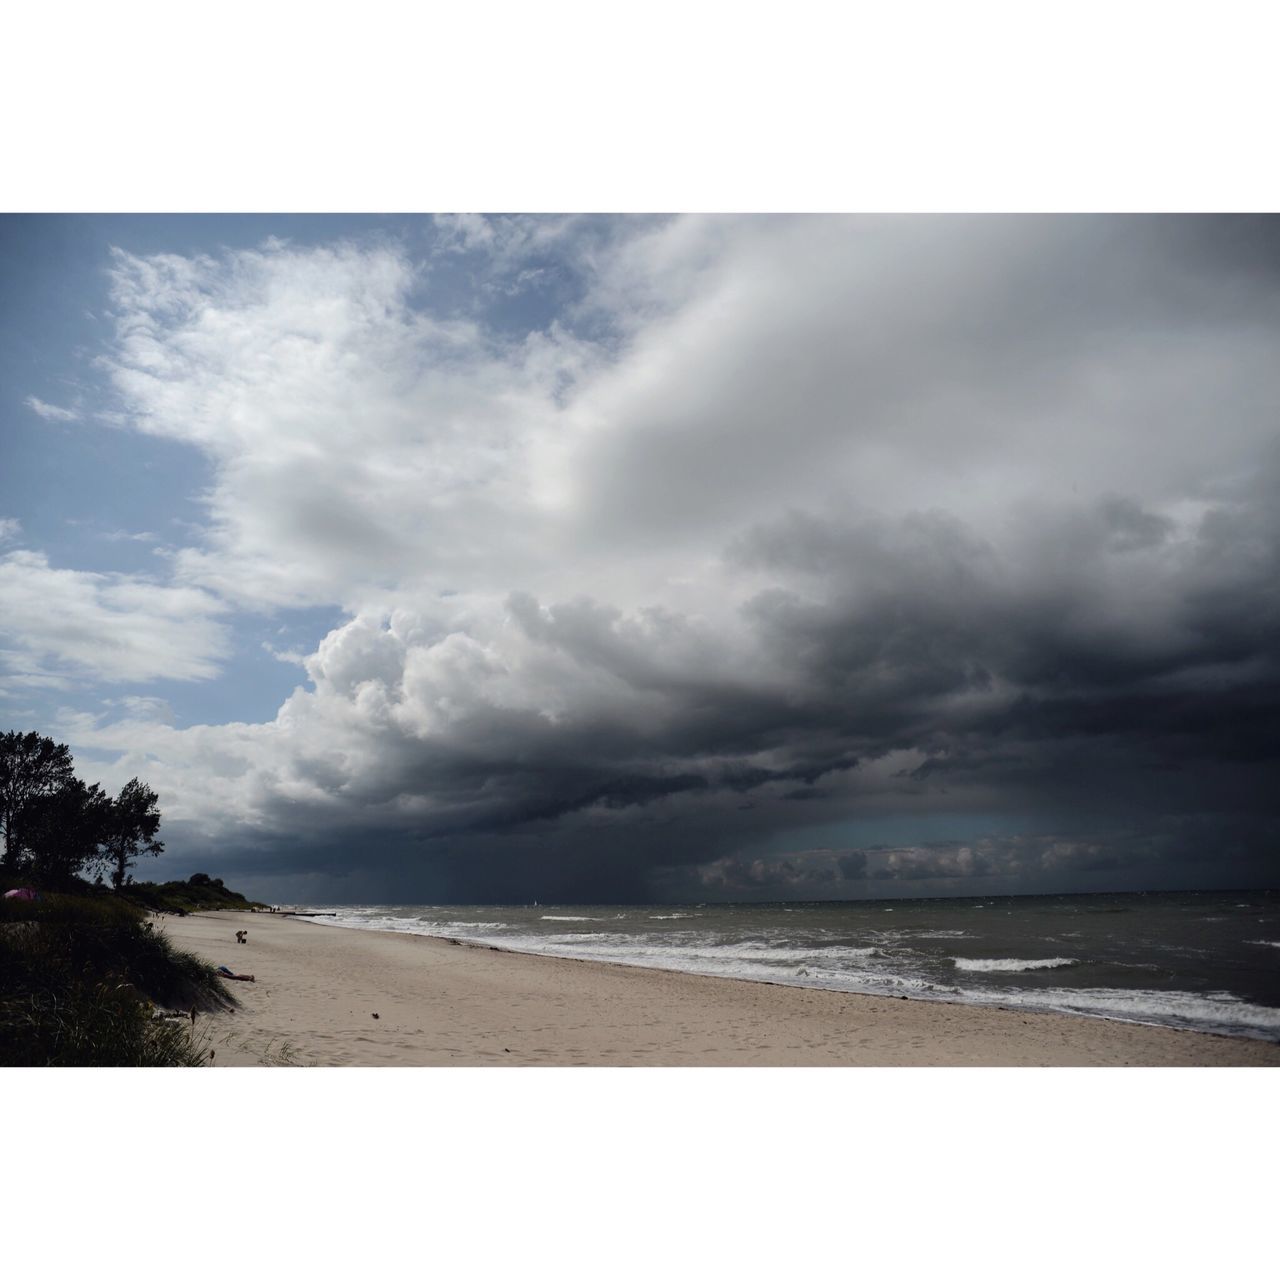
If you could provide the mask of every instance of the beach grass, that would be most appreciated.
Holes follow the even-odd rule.
[[[115,895],[45,893],[38,902],[0,902],[0,1066],[201,1066],[208,1054],[192,1037],[193,1018],[176,1021],[162,1017],[162,1010],[208,1012],[235,1007],[236,1002],[208,964],[175,946],[135,905]]]

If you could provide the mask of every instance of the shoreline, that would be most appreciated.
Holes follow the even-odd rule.
[[[1005,1004],[998,1001],[982,1002],[870,991],[845,991],[774,978],[752,978],[728,974],[703,974],[695,971],[606,959],[596,956],[576,956],[534,951],[477,940],[394,930],[363,929],[339,925],[326,927],[397,936],[417,937],[432,942],[511,954],[532,959],[555,960],[689,976],[712,981],[743,983],[793,990],[818,991],[870,1000],[907,1000],[927,1004],[940,1004],[971,1009],[993,1009],[1026,1016],[1057,1016],[1211,1036],[1228,1041],[1241,1040],[1280,1046],[1280,1041],[1273,1041],[1261,1036],[1237,1035],[1192,1027],[1171,1027],[1164,1023],[1080,1010],[1065,1011],[1028,1005]],[[295,918],[309,914],[334,915],[338,913],[288,913]]]
[[[255,983],[228,982],[241,1007],[234,1013],[205,1015],[200,1031],[215,1052],[214,1065],[869,1066],[1280,1066],[1280,1046],[1269,1041],[1092,1016],[874,994],[848,993],[768,981],[619,964],[597,958],[552,956],[502,948],[491,943],[393,931],[317,926],[280,914],[225,911],[162,920],[172,942],[210,962],[255,974]],[[250,931],[247,947],[234,942],[239,927]]]

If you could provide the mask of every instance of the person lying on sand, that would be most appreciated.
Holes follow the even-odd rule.
[[[234,973],[226,965],[218,965],[216,971],[221,977],[232,980],[237,980],[253,982],[256,981],[254,975],[245,975]]]

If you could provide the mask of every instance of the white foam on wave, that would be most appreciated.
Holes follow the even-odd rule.
[[[846,946],[812,947],[797,946],[792,948],[772,947],[756,943],[742,943],[699,948],[677,948],[673,953],[677,955],[689,954],[716,961],[745,961],[749,963],[775,964],[779,963],[816,965],[838,963],[843,960],[857,960],[882,955],[880,949],[874,946],[860,947]]]
[[[753,961],[803,963],[865,958],[883,954],[877,946],[851,946],[837,945],[822,947],[799,944],[793,947],[778,947],[752,941],[715,945],[705,949],[682,947],[672,948],[674,954],[698,953],[714,958],[741,959]]]
[[[460,931],[474,931],[494,932],[506,930],[511,927],[508,923],[497,921],[445,921],[427,920],[419,915],[407,916],[395,916],[350,912],[339,912],[332,918],[307,918],[305,922],[324,926],[383,932],[409,933],[421,936],[450,938]]]
[[[1251,940],[1249,945],[1267,946],[1276,948],[1280,948],[1280,941],[1264,940]]]
[[[698,918],[698,913],[678,913],[654,915],[646,917],[651,920],[672,920],[694,918]]]
[[[1155,1025],[1175,1026],[1280,1039],[1280,1009],[1251,1004],[1227,992],[1198,993],[1136,989],[1088,988],[1076,989],[1060,988],[1035,991],[1014,991],[995,994],[964,993],[975,1002],[1007,1004]]]
[[[570,915],[544,915],[538,918],[543,921],[578,922],[595,921],[605,919],[605,917],[582,916]]]
[[[1029,959],[971,959],[952,957],[952,961],[957,969],[980,972],[1019,972],[1070,966],[1077,963],[1075,959],[1058,957],[1037,960]]]
[[[837,973],[845,963],[884,955],[878,947],[812,946],[779,947],[756,941],[717,945],[712,934],[693,935],[689,942],[673,945],[647,934],[591,933],[561,933],[512,937],[507,943],[512,949],[539,954],[571,954],[617,963],[773,980],[779,975],[793,971],[797,966]]]

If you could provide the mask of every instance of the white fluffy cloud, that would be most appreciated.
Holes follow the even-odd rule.
[[[0,598],[5,602],[0,617],[0,636],[7,640],[6,673],[0,680],[27,683],[32,672],[44,678],[54,672],[113,682],[171,679],[207,679],[215,675],[227,648],[227,634],[219,618],[226,606],[197,588],[166,586],[126,575],[85,572],[52,567],[44,555],[30,551],[14,551],[0,559]]]
[[[494,584],[494,565],[516,566],[530,556],[530,523],[537,521],[528,456],[556,416],[555,389],[582,359],[583,346],[563,336],[538,334],[502,348],[471,321],[440,319],[409,306],[410,293],[431,281],[393,249],[339,247],[305,252],[278,246],[217,261],[116,256],[115,282],[120,314],[112,377],[138,428],[196,445],[216,466],[207,545],[178,557],[179,576],[251,605],[338,603],[354,609],[372,594]]]
[[[727,541],[761,519],[796,508],[887,515],[942,508],[1001,540],[1020,505],[1120,493],[1172,514],[1240,471],[1269,425],[1234,392],[1272,383],[1274,307],[1240,294],[1239,282],[1184,259],[1163,230],[1137,241],[1096,226],[1074,235],[1040,220],[678,218],[592,251],[589,292],[567,316],[581,321],[576,334],[559,323],[504,339],[433,298],[433,273],[390,246],[303,250],[277,245],[216,259],[117,255],[114,274],[120,331],[112,375],[135,424],[204,449],[216,468],[207,545],[179,557],[182,578],[247,603],[338,603],[352,610],[441,590],[627,595],[625,603],[663,603],[714,562]],[[499,269],[541,234],[575,250],[558,221],[452,221],[452,237]],[[704,579],[687,596],[706,599]]]

